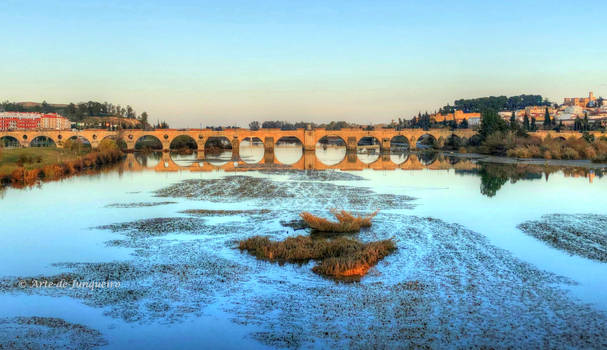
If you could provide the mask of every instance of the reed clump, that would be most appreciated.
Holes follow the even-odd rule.
[[[378,211],[376,211],[370,215],[360,216],[355,216],[344,210],[339,211],[335,210],[330,210],[337,220],[337,222],[331,221],[321,217],[316,216],[308,212],[303,212],[299,215],[309,227],[317,231],[337,233],[347,233],[358,232],[361,228],[370,227],[372,223],[371,220],[377,215]]]
[[[310,260],[320,261],[313,269],[314,273],[338,279],[358,279],[365,275],[369,269],[397,248],[392,240],[385,240],[376,242],[364,243],[354,239],[343,237],[331,239],[314,239],[309,236],[299,236],[287,238],[283,241],[273,241],[263,236],[257,236],[241,241],[239,245],[239,250],[245,250],[260,259],[278,262],[304,263]]]

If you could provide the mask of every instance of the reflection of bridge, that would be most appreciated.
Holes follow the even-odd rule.
[[[272,153],[265,152],[263,160],[255,164],[247,163],[241,160],[236,161],[230,160],[221,165],[215,165],[206,160],[203,155],[193,158],[190,165],[184,166],[177,164],[172,158],[170,153],[163,152],[159,157],[158,162],[153,165],[147,166],[137,159],[139,154],[128,153],[124,165],[129,170],[136,171],[148,169],[160,172],[193,171],[213,171],[217,170],[232,171],[269,170],[280,169],[313,170],[337,169],[342,170],[362,170],[366,169],[383,170],[417,170],[428,169],[435,170],[455,168],[470,169],[474,168],[475,164],[469,160],[463,159],[453,159],[436,152],[427,152],[428,157],[424,161],[424,156],[413,153],[409,154],[402,163],[398,164],[392,161],[390,153],[379,154],[377,160],[367,164],[361,161],[355,153],[347,153],[343,160],[334,165],[326,165],[317,157],[315,151],[305,151],[299,160],[290,165],[281,164]]]
[[[428,130],[416,129],[397,130],[393,129],[381,129],[367,131],[359,128],[355,129],[327,130],[321,129],[307,130],[303,129],[291,130],[267,129],[254,130],[242,129],[229,129],[218,131],[207,129],[193,129],[181,130],[169,129],[148,131],[144,130],[124,130],[120,131],[92,130],[71,131],[67,130],[6,131],[0,131],[0,138],[11,138],[25,148],[30,146],[31,142],[41,137],[45,137],[51,140],[59,147],[63,146],[64,141],[74,137],[86,139],[94,148],[105,138],[118,138],[125,141],[128,150],[134,150],[136,142],[144,136],[152,136],[159,140],[162,145],[162,151],[169,151],[172,141],[179,136],[187,136],[196,143],[198,151],[204,151],[205,143],[211,138],[226,138],[231,144],[236,159],[240,142],[247,138],[259,138],[264,144],[266,151],[272,151],[275,143],[284,138],[295,138],[300,141],[306,151],[314,150],[318,142],[325,137],[341,139],[346,145],[348,151],[354,151],[361,140],[366,137],[374,138],[383,152],[389,151],[391,142],[397,137],[404,137],[410,148],[415,150],[417,141],[424,135],[429,135],[435,139],[452,137],[469,138],[476,132],[470,129],[459,129],[452,131],[445,129],[432,129]],[[531,134],[543,139],[547,136],[568,138],[572,136],[578,138],[582,135],[577,132],[557,132],[539,131]],[[592,132],[596,137],[607,136],[605,133]]]

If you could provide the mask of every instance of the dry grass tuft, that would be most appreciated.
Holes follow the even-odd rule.
[[[372,266],[396,249],[394,242],[389,240],[367,243],[362,243],[353,239],[342,237],[331,239],[314,239],[308,236],[289,237],[283,241],[272,241],[268,237],[257,236],[241,241],[239,245],[240,250],[245,250],[260,259],[272,261],[302,263],[311,260],[319,260],[319,264],[312,269],[316,273],[335,278],[358,279],[365,275]]]
[[[308,212],[303,212],[299,215],[306,223],[310,227],[315,230],[325,232],[344,233],[357,232],[364,227],[370,227],[372,223],[371,219],[377,215],[378,211],[366,216],[355,216],[344,210],[339,211],[335,210],[330,210],[337,220],[337,223],[324,218],[315,216]]]

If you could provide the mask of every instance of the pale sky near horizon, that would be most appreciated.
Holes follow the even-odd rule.
[[[173,127],[195,127],[210,125],[246,125],[253,120],[323,121],[342,120],[364,123],[386,122],[399,117],[409,117],[419,111],[432,111],[456,99],[496,95],[541,94],[553,101],[561,102],[563,97],[584,97],[590,91],[607,98],[607,2],[523,1],[281,1],[35,1],[5,1],[0,4],[0,100],[61,103],[93,100],[133,106],[138,112],[147,111],[152,121],[165,120]]]

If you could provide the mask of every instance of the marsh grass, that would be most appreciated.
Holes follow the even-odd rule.
[[[255,236],[239,242],[239,249],[247,251],[259,259],[282,263],[286,262],[297,263],[305,263],[311,260],[319,261],[318,265],[314,266],[313,271],[318,274],[338,279],[349,279],[356,280],[364,276],[372,266],[395,250],[396,246],[392,240],[385,240],[376,242],[364,243],[350,238],[342,237],[331,239],[315,239],[309,236],[299,236],[287,238],[283,241],[273,241],[263,236]]]
[[[378,211],[366,216],[355,216],[344,210],[338,211],[334,209],[330,212],[337,218],[337,222],[331,221],[324,218],[313,215],[308,212],[302,212],[300,216],[309,227],[315,230],[323,232],[342,233],[347,233],[358,232],[361,228],[370,227],[372,223],[371,220],[377,215]]]
[[[11,154],[4,154],[0,162],[0,182],[2,185],[27,186],[36,184],[39,180],[46,181],[51,181],[76,174],[91,169],[98,169],[104,166],[118,162],[123,158],[123,154],[117,149],[105,149],[94,151],[85,155],[71,153],[55,149],[29,149],[21,149],[11,150]],[[30,157],[33,161],[29,162]]]

